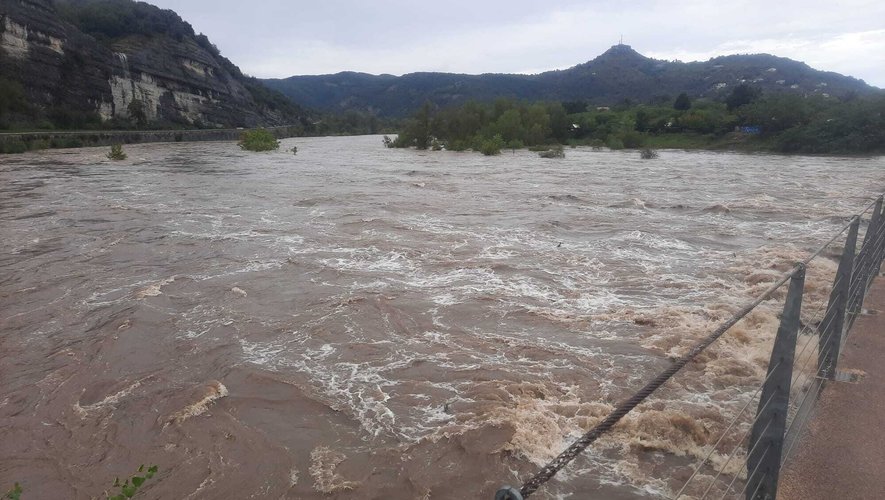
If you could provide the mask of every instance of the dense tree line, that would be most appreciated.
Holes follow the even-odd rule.
[[[396,147],[430,148],[436,143],[455,151],[470,149],[481,152],[492,141],[506,147],[518,148],[543,144],[583,144],[613,148],[637,148],[647,145],[662,147],[738,147],[802,153],[885,153],[885,96],[837,99],[818,94],[806,96],[790,93],[772,93],[767,95],[749,85],[739,85],[721,102],[708,99],[691,100],[685,93],[663,103],[637,105],[627,101],[615,107],[594,107],[582,102],[550,103],[533,103],[502,99],[489,103],[469,102],[461,106],[439,109],[428,103],[403,125],[400,135],[390,145]]]
[[[460,151],[468,149],[481,150],[484,143],[491,141],[500,141],[507,147],[519,148],[555,142],[566,142],[569,138],[572,125],[565,107],[560,103],[526,103],[502,98],[490,103],[468,102],[462,106],[435,110],[429,103],[424,105],[412,119],[408,120],[393,145],[397,147],[413,146],[423,150],[432,146],[433,138],[442,139],[448,149]]]
[[[55,3],[58,14],[67,21],[76,26],[79,30],[92,36],[97,39],[114,39],[135,35],[167,35],[180,41],[185,37],[194,37],[195,33],[191,25],[183,20],[172,10],[158,8],[144,2],[122,2],[111,0],[57,0]],[[203,36],[204,42],[211,45]]]

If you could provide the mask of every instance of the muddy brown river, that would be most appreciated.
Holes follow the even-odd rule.
[[[796,157],[662,150],[660,159],[641,160],[637,151],[607,152],[568,148],[563,160],[544,159],[524,150],[488,158],[478,154],[384,149],[379,136],[287,139],[278,153],[244,153],[232,143],[127,145],[128,161],[110,162],[103,147],[0,156],[0,491],[21,482],[26,500],[101,497],[117,476],[131,475],[140,464],[158,464],[159,472],[135,496],[146,499],[491,499],[500,484],[518,485],[675,357],[842,226],[872,195],[885,190],[885,159]],[[756,311],[533,498],[663,498],[677,491],[763,377],[780,303],[776,298]],[[836,266],[831,254],[809,273],[810,293],[822,296]],[[717,451],[707,474],[741,474]]]

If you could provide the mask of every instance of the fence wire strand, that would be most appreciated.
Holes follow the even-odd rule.
[[[755,400],[762,390],[765,384],[771,377],[774,373],[774,369],[771,369],[766,377],[746,403],[732,420],[727,427],[722,433],[717,441],[711,448],[703,460],[697,465],[692,474],[679,491],[674,498],[678,498],[690,484],[692,480],[696,477],[702,467],[707,463],[723,440],[750,406]],[[775,366],[775,370],[781,364],[779,363]]]

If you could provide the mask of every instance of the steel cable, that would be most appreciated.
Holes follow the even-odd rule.
[[[719,326],[715,331],[692,347],[689,351],[632,396],[617,406],[607,417],[567,448],[543,468],[534,476],[524,483],[520,491],[524,499],[528,497],[604,433],[608,432],[612,427],[668,380],[757,306],[770,298],[773,293],[782,286],[800,270],[805,265],[797,265],[754,300],[743,307],[728,320]]]
[[[794,371],[796,374],[791,382],[791,386],[795,384],[801,374],[804,373],[804,368],[808,365],[809,360],[814,359],[814,356],[809,355],[802,364],[798,371],[794,367]],[[826,325],[822,328],[819,329],[824,332],[832,323],[835,317],[834,315],[831,315]],[[816,337],[812,335],[806,343],[800,355],[807,349],[808,345],[810,345],[815,338]],[[824,340],[825,341],[819,343],[825,344],[830,339],[834,332],[835,331],[831,331]]]
[[[790,443],[786,452],[782,455],[781,464],[786,462],[793,448],[798,441],[799,436],[804,428],[808,420],[810,420],[810,413],[809,416],[802,420],[794,438]],[[796,421],[795,417],[786,430],[785,434],[789,436]],[[818,378],[817,381],[820,387],[822,386],[824,379]],[[809,390],[805,397],[812,392],[813,391]],[[821,390],[819,386],[816,390],[817,391]]]
[[[748,474],[744,487],[741,492],[745,491],[758,471],[763,461],[760,459],[753,471],[752,474]],[[738,472],[733,478],[725,490],[720,500],[723,500],[728,494],[731,491],[732,487],[740,475]],[[767,454],[771,447],[771,443],[769,442],[765,450],[762,454],[762,458]],[[746,463],[742,466],[741,471],[745,470],[747,467]],[[750,453],[755,450],[755,445],[754,448]],[[757,485],[758,490],[759,485]]]
[[[702,495],[701,500],[706,498],[721,475],[730,463],[736,454],[737,450],[740,449],[746,439],[754,427],[755,423],[758,419],[758,414],[756,419],[754,420],[733,449],[724,465],[719,470]],[[758,413],[762,414],[762,412],[774,398],[774,394],[773,394]],[[764,435],[765,432],[771,424],[771,419],[763,429],[760,435]],[[748,452],[748,456],[755,450],[755,446]]]
[[[764,386],[774,373],[775,369],[780,366],[779,362],[773,369],[769,369],[769,373],[746,403],[732,420],[720,436],[716,443],[712,446],[710,450],[703,460],[699,463],[691,475],[679,491],[674,498],[678,498],[685,490],[698,473],[703,466],[710,458],[731,429],[732,429],[739,419],[754,401],[756,397],[762,390]]]

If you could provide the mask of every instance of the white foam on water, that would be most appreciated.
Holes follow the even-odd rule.
[[[158,282],[152,283],[146,287],[136,291],[134,296],[138,299],[143,299],[149,297],[154,297],[158,296],[162,294],[162,287],[171,283],[175,281],[177,277],[173,276],[172,277],[164,279]]]
[[[243,362],[306,379],[309,395],[349,416],[361,428],[367,447],[390,438],[400,446],[495,427],[506,436],[483,453],[505,452],[542,465],[606,414],[617,401],[715,326],[838,225],[833,218],[856,208],[858,188],[820,173],[843,168],[826,159],[808,159],[818,170],[801,167],[810,185],[826,185],[825,192],[800,197],[803,186],[780,180],[781,171],[799,167],[766,157],[672,152],[651,166],[617,153],[574,152],[581,161],[540,169],[517,160],[503,168],[478,157],[456,157],[372,150],[379,164],[341,174],[342,162],[301,164],[306,174],[288,179],[263,177],[262,160],[247,159],[248,190],[226,181],[223,193],[193,189],[205,185],[205,171],[192,186],[185,174],[155,176],[148,168],[128,168],[110,173],[135,193],[103,193],[99,204],[88,183],[57,205],[89,210],[116,205],[132,208],[140,221],[159,214],[161,258],[148,258],[149,272],[122,277],[98,266],[78,268],[97,277],[71,290],[73,299],[94,309],[145,299],[139,306],[172,318],[176,335],[207,357],[234,341]],[[778,296],[728,335],[568,470],[565,478],[591,478],[650,496],[666,495],[672,484],[640,458],[679,457],[690,461],[709,452],[713,441],[761,379],[778,312]],[[341,491],[357,478],[345,477],[337,465],[361,449],[328,450],[311,462],[323,482],[318,490]],[[75,251],[104,259],[140,242],[139,222],[119,222],[127,241],[100,255],[95,246],[108,238],[76,246]],[[823,302],[836,265],[829,263],[809,270],[807,298],[812,305]],[[425,189],[389,181],[391,175],[432,158]],[[37,220],[11,228],[24,249],[28,239],[67,236]],[[852,160],[848,166],[873,185],[883,179],[880,162],[866,166]],[[224,391],[210,388],[187,405],[195,412],[204,411]],[[130,397],[124,388],[79,412],[110,408]],[[39,326],[41,336],[58,335],[67,326],[54,319]],[[167,275],[181,278],[171,300],[148,300],[172,289]],[[721,450],[714,450],[713,471],[724,466]],[[557,496],[569,496],[567,480],[559,482]],[[39,310],[27,304],[16,322]],[[387,153],[402,155],[392,168]],[[547,193],[580,193],[553,199]],[[725,170],[726,161],[741,164]]]

